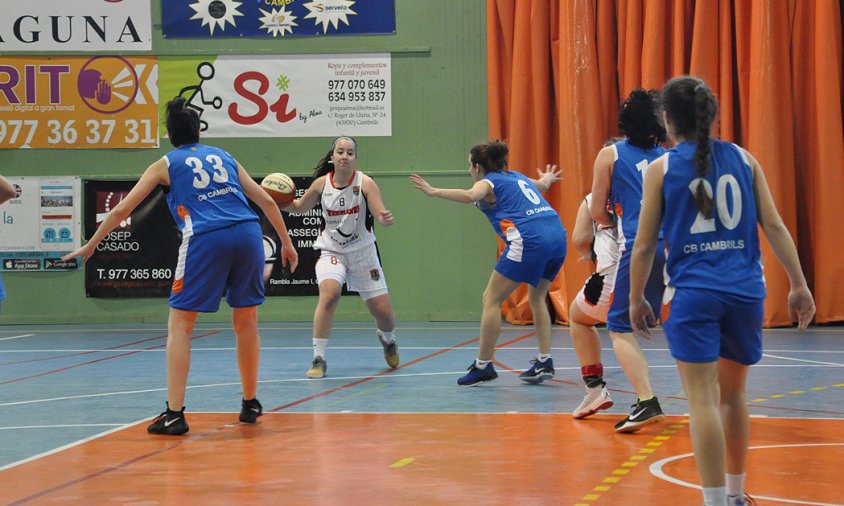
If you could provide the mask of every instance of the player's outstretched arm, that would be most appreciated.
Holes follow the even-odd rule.
[[[531,179],[532,182],[540,192],[546,192],[553,184],[555,182],[561,180],[560,176],[563,172],[555,165],[547,163],[545,172],[538,168],[537,169],[538,179]]]
[[[16,196],[16,192],[13,184],[4,177],[0,175],[0,204],[4,203]]]
[[[62,261],[81,256],[85,263],[94,253],[98,244],[119,224],[130,216],[132,212],[159,184],[169,184],[169,172],[164,158],[160,158],[147,168],[137,183],[120,203],[109,211],[105,219],[99,226],[87,243],[78,249],[63,256]]]
[[[262,187],[252,179],[243,167],[238,162],[238,177],[245,195],[251,200],[257,204],[264,214],[269,220],[279,237],[282,243],[281,254],[282,264],[285,268],[289,264],[291,272],[295,271],[298,264],[298,254],[289,236],[285,223],[277,205]]]
[[[413,185],[426,195],[437,197],[461,203],[473,203],[479,201],[488,195],[491,190],[489,184],[482,180],[476,181],[470,189],[448,189],[434,188],[426,181],[422,177],[415,174],[411,174],[410,178]]]
[[[324,186],[326,180],[326,176],[320,176],[313,181],[309,187],[301,197],[293,201],[287,206],[282,209],[286,212],[294,214],[298,214],[306,212],[312,209],[319,202]]]

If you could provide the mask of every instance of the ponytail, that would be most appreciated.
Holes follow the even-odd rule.
[[[689,76],[681,76],[672,79],[665,84],[662,91],[662,106],[666,113],[672,120],[675,134],[694,142],[696,147],[693,159],[697,174],[697,186],[694,193],[697,210],[707,219],[712,217],[714,207],[713,196],[707,191],[704,181],[710,169],[712,148],[710,139],[711,125],[717,113],[717,103],[712,92],[702,80]]]
[[[710,114],[710,99],[708,91],[701,83],[694,88],[694,98],[696,125],[695,132],[696,149],[694,155],[694,163],[697,169],[697,174],[700,179],[695,192],[695,199],[698,211],[706,218],[711,218],[714,205],[712,196],[705,189],[703,181],[709,171],[711,150],[710,133],[711,123],[713,119]]]
[[[470,158],[472,163],[481,165],[486,173],[493,172],[499,172],[507,168],[508,164],[508,154],[509,150],[505,142],[497,140],[486,143],[480,144],[473,147],[470,151]]]
[[[200,120],[198,112],[191,107],[183,96],[178,96],[168,102],[165,107],[166,113],[165,126],[167,130],[169,138],[174,147],[178,147],[187,144],[193,144],[199,141]]]

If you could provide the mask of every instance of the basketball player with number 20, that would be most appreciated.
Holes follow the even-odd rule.
[[[316,275],[319,286],[319,299],[313,322],[313,343],[314,353],[311,367],[307,372],[307,378],[317,379],[325,376],[327,367],[326,350],[336,308],[340,298],[343,283],[347,284],[348,289],[359,293],[376,320],[377,328],[376,334],[383,348],[384,358],[389,367],[396,368],[399,364],[399,355],[395,335],[396,320],[376,246],[373,226],[375,221],[385,227],[393,224],[393,214],[385,208],[378,185],[369,177],[356,169],[357,147],[354,139],[345,136],[335,139],[329,151],[319,162],[314,171],[314,181],[301,197],[283,208],[288,213],[304,213],[320,203],[322,210],[322,224],[320,234],[313,246],[322,251],[316,265]]]

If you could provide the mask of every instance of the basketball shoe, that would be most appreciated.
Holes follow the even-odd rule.
[[[555,372],[552,358],[548,357],[543,363],[537,359],[533,359],[529,362],[533,365],[529,369],[520,374],[519,378],[524,382],[532,384],[539,384],[546,380],[551,378],[554,376]]]
[[[189,431],[189,427],[184,416],[184,407],[179,411],[170,410],[168,402],[167,407],[165,411],[155,418],[151,424],[147,428],[147,432],[152,434],[179,435],[185,434]]]
[[[381,331],[377,331],[377,336],[383,347],[384,354],[384,358],[388,366],[393,369],[397,368],[400,362],[398,348],[396,341],[394,340],[390,343],[385,343]]]
[[[474,360],[468,369],[468,373],[457,380],[458,385],[465,386],[473,386],[483,382],[487,382],[496,379],[498,375],[491,362],[483,369],[477,367],[476,363]]]
[[[313,379],[319,379],[325,377],[327,368],[327,364],[324,358],[320,356],[317,356],[313,359],[311,368],[306,373],[307,377]]]
[[[755,500],[750,495],[745,493],[745,494],[741,496],[737,495],[728,495],[727,500],[727,506],[753,506],[757,504]]]
[[[586,394],[581,403],[572,413],[574,419],[581,419],[592,415],[599,411],[612,407],[614,403],[609,393],[606,388],[606,382],[599,386],[591,388],[586,386]]]
[[[615,431],[621,433],[628,433],[637,431],[647,425],[660,422],[665,418],[658,401],[655,396],[645,401],[637,401],[632,407],[631,413],[624,419],[615,425]]]
[[[240,422],[253,424],[256,423],[258,417],[262,416],[262,404],[255,398],[251,400],[242,400],[242,406],[239,418]]]

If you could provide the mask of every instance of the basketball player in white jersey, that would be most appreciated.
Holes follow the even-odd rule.
[[[357,291],[376,320],[377,336],[383,347],[385,360],[392,369],[399,365],[398,348],[395,339],[395,316],[388,293],[386,282],[377,251],[373,226],[375,220],[382,226],[393,225],[393,214],[385,208],[378,186],[370,177],[357,170],[357,146],[353,138],[342,136],[334,141],[330,150],[320,161],[315,169],[314,180],[302,196],[283,209],[291,213],[304,213],[320,203],[322,210],[322,222],[320,234],[313,246],[322,251],[316,265],[316,274],[319,287],[319,299],[313,322],[313,344],[314,352],[312,366],[307,372],[307,378],[324,378],[327,369],[326,350],[336,308],[340,298],[343,282],[352,291]]]

